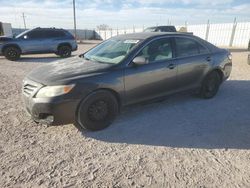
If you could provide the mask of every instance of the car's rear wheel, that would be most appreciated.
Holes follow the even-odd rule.
[[[200,95],[202,98],[209,99],[214,97],[217,93],[219,89],[221,83],[221,79],[219,73],[215,71],[211,72],[211,73],[207,75],[202,84],[200,91]]]
[[[97,91],[91,94],[85,99],[81,102],[77,111],[77,123],[78,127],[93,131],[101,130],[109,126],[113,121],[118,113],[118,102],[115,96],[111,93],[107,91]]]
[[[58,47],[58,52],[57,50],[56,55],[58,55],[63,58],[66,58],[71,56],[72,50],[70,46],[66,45],[62,45]]]
[[[17,47],[11,47],[13,46],[5,48],[3,53],[6,58],[7,59],[13,61],[15,61],[19,59],[21,54],[20,48],[19,50]]]

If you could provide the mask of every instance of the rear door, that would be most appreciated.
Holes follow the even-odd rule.
[[[175,37],[175,42],[176,56],[178,67],[177,82],[178,88],[182,90],[182,89],[195,87],[199,85],[204,76],[209,69],[212,58],[209,50],[205,46],[201,44],[197,41],[191,38],[187,37]]]
[[[127,103],[128,104],[137,102],[156,97],[161,96],[167,93],[174,91],[176,88],[176,81],[177,72],[176,63],[173,57],[173,50],[172,39],[168,38],[162,38],[154,40],[147,45],[141,50],[137,53],[136,57],[141,56],[147,59],[148,63],[143,65],[135,65],[131,62],[125,70],[125,75],[124,79]]]
[[[65,41],[65,35],[63,31],[61,31],[53,29],[50,29],[46,30],[45,34],[45,38],[43,42],[46,43],[47,47],[47,50],[52,52],[57,51],[58,44],[60,44],[60,43]]]

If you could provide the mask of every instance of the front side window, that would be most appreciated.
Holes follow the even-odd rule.
[[[26,34],[28,35],[26,35],[28,39],[39,39],[44,38],[43,32],[38,30],[35,30],[30,32]]]
[[[96,47],[92,49],[85,54],[84,53],[84,58],[90,60],[90,61],[94,61],[102,63],[117,64],[121,62],[129,53],[133,48],[137,46],[140,41],[141,40],[131,39],[109,39]]]
[[[27,36],[27,32],[28,33],[32,30],[27,30],[17,35],[16,38],[20,38],[18,39],[23,38],[25,37],[23,36]]]
[[[171,40],[167,38],[165,39],[159,39],[154,41],[150,43],[145,47],[141,50],[141,51],[137,56],[137,57],[140,56],[144,57],[149,63],[158,62],[158,61],[167,60],[173,58],[173,53],[172,51]]]

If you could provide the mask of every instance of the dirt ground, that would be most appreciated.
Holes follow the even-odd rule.
[[[22,80],[29,71],[39,66],[59,59],[53,54],[25,56],[18,62],[10,62],[0,56],[0,187],[146,187],[250,187],[250,66],[246,62],[248,52],[239,50],[233,50],[233,70],[230,79],[223,84],[217,96],[210,100],[203,100],[195,97],[190,94],[180,94],[168,97],[165,101],[135,106],[124,109],[111,127],[99,132],[81,132],[72,125],[55,126],[49,127],[37,125],[31,120],[24,110],[21,98],[21,86]],[[96,44],[87,43],[80,46],[79,50],[73,54],[78,54]]]

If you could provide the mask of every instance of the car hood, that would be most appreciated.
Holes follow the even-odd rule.
[[[14,40],[14,38],[2,36],[0,36],[0,42],[5,42]]]
[[[59,83],[62,84],[68,83],[73,80],[76,79],[82,78],[96,74],[101,73],[112,67],[114,65],[101,63],[85,60],[84,58],[78,57],[72,57],[74,58],[70,58],[63,60],[51,63],[47,65],[44,65],[35,69],[28,74],[27,77],[32,80],[45,85],[54,85]]]

